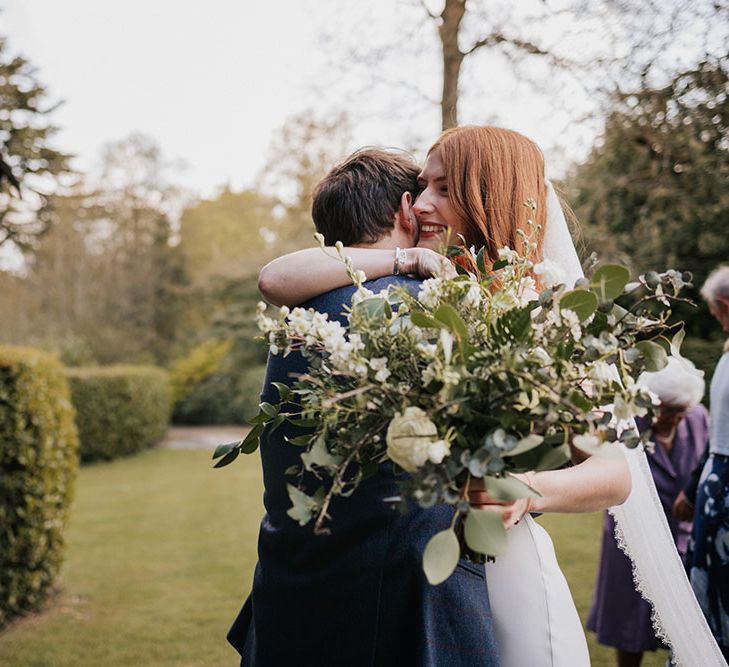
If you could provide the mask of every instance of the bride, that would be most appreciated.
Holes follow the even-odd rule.
[[[681,589],[681,562],[671,562],[669,551],[655,557],[645,553],[646,530],[653,530],[652,542],[662,546],[661,523],[654,525],[651,503],[655,495],[649,472],[647,482],[637,452],[628,453],[624,459],[580,460],[575,450],[575,465],[569,469],[528,473],[529,483],[541,493],[541,499],[520,499],[510,504],[495,503],[482,491],[473,491],[470,502],[500,513],[509,532],[508,551],[486,567],[489,593],[501,662],[504,667],[582,667],[590,664],[584,633],[569,588],[559,567],[550,538],[532,517],[531,512],[591,512],[622,503],[634,487],[625,509],[614,511],[634,561],[641,591],[655,603],[661,632],[673,646],[675,656],[690,655],[691,663],[679,660],[679,664],[726,664],[717,657],[704,628],[688,588]],[[394,273],[411,273],[424,278],[448,270],[448,262],[436,251],[449,235],[461,235],[468,246],[484,247],[487,259],[494,262],[505,245],[520,252],[524,249],[523,234],[531,233],[526,218],[533,217],[541,230],[537,238],[539,256],[560,266],[569,287],[583,274],[555,192],[545,179],[543,154],[533,142],[516,132],[489,126],[472,126],[448,130],[432,145],[419,179],[420,191],[411,209],[421,229],[418,248],[392,249],[347,248],[346,252],[370,280]],[[349,281],[339,261],[312,247],[271,261],[260,273],[259,288],[268,301],[278,305],[297,305],[321,293],[346,285]],[[678,601],[665,591],[682,590],[684,613],[676,620],[677,612],[670,607]],[[664,569],[667,556],[669,577],[656,577],[659,561]],[[537,202],[536,212],[529,212],[523,204],[530,198]],[[696,663],[697,650],[704,650],[702,661]]]

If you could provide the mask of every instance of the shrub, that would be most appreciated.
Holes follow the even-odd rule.
[[[161,439],[169,423],[171,401],[168,374],[162,369],[151,366],[120,366],[68,369],[72,398],[77,414],[77,423],[80,440],[80,454],[82,462],[113,459],[122,456],[130,455],[153,445]]]
[[[221,341],[212,339],[205,341],[191,349],[186,356],[174,361],[170,369],[170,380],[172,391],[172,399],[175,404],[187,397],[196,385],[202,382],[219,370],[222,362],[231,349],[233,343],[229,340]]]
[[[62,560],[63,550],[63,531],[67,521],[77,467],[78,440],[68,386],[63,367],[55,357],[35,349],[0,346],[0,628],[18,614],[38,609],[52,588]]]
[[[224,367],[193,387],[185,398],[175,405],[173,419],[176,423],[197,424],[241,424],[256,414],[266,366],[258,364],[240,371]]]
[[[718,339],[709,340],[693,337],[686,337],[682,345],[681,352],[684,356],[691,360],[699,369],[705,371],[706,390],[703,401],[707,406],[709,403],[709,389],[711,380],[716,366],[723,352],[723,339]]]

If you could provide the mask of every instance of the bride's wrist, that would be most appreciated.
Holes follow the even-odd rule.
[[[400,251],[402,254],[402,260],[400,263],[399,261],[400,269],[399,273],[403,275],[417,274],[417,270],[418,266],[420,249],[416,247],[409,248],[401,248]]]

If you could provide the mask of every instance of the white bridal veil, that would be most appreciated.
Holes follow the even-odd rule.
[[[643,447],[633,449],[624,448],[632,479],[632,492],[623,504],[609,509],[616,522],[616,538],[620,548],[631,558],[636,589],[653,605],[652,621],[657,634],[672,648],[674,664],[680,667],[710,667],[727,665],[712,635],[687,578],[662,508]],[[547,222],[543,247],[544,258],[555,262],[565,271],[568,286],[572,286],[583,273],[559,200],[551,184],[547,181]]]

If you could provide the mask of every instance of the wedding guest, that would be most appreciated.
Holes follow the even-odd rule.
[[[710,395],[711,419],[709,458],[704,466],[697,494],[694,525],[687,562],[690,581],[713,634],[725,657],[729,659],[729,340],[712,378]],[[725,332],[729,332],[729,266],[722,266],[710,274],[702,288],[701,292],[711,311]]]
[[[654,450],[648,457],[652,475],[677,548],[681,554],[685,554],[692,524],[672,517],[672,506],[706,449],[708,433],[708,412],[700,402],[704,393],[704,380],[688,360],[670,357],[667,366],[659,372],[643,374],[638,381],[657,395],[660,401],[658,416],[652,426],[644,420],[636,420],[641,431],[651,427]],[[586,627],[596,633],[599,643],[616,648],[617,667],[635,667],[641,664],[644,651],[653,651],[664,645],[655,634],[651,620],[652,607],[635,589],[631,563],[618,546],[614,535],[615,523],[607,511],[605,516],[600,564],[592,606]]]

